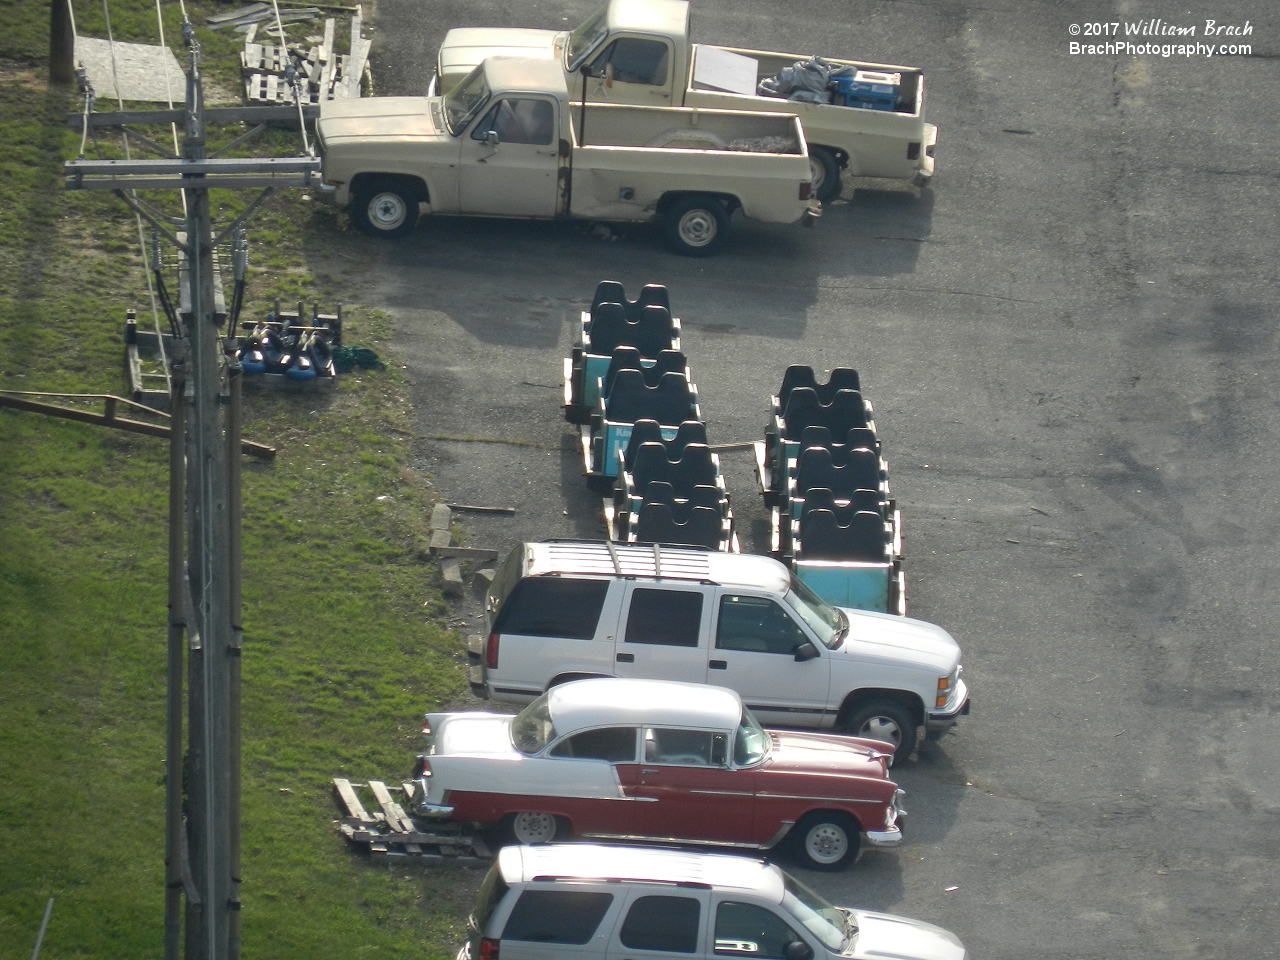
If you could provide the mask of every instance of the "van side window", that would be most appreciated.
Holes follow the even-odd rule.
[[[637,588],[633,590],[626,626],[625,642],[655,644],[686,647],[697,647],[699,643],[703,596],[697,592]]]
[[[556,757],[602,760],[614,763],[633,763],[636,757],[636,727],[615,727],[584,731],[569,737],[552,749],[549,756]]]
[[[714,953],[719,956],[743,956],[758,960],[785,960],[785,949],[788,944],[802,939],[789,926],[772,912],[757,905],[734,902],[722,902],[716,910]]]
[[[721,599],[715,646],[719,649],[793,655],[799,645],[810,641],[793,619],[775,602],[767,598],[727,595]]]
[[[498,633],[531,636],[547,636],[586,640],[594,637],[610,581],[549,577],[531,577],[522,581],[504,603],[494,629]]]
[[[503,940],[582,945],[590,942],[613,899],[613,894],[604,893],[527,889],[522,893],[506,923],[501,936]]]
[[[551,143],[554,125],[554,116],[550,102],[544,100],[520,98],[507,98],[498,102],[475,128],[471,139],[484,140],[490,130],[496,132],[500,143],[547,145]]]
[[[697,951],[701,903],[694,898],[673,896],[646,896],[637,899],[632,905],[621,929],[620,940],[627,949],[661,951],[677,953],[693,953]]]
[[[727,734],[675,728],[645,728],[644,762],[670,764],[686,766],[712,766],[721,767],[727,765],[727,749],[728,739]]]
[[[669,53],[667,43],[655,40],[623,37],[610,44],[603,53],[594,60],[590,69],[591,76],[604,77],[606,65],[612,64],[614,80],[618,82],[662,86],[667,84]]]

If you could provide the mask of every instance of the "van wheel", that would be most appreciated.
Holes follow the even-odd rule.
[[[686,256],[697,257],[711,256],[722,245],[729,231],[729,217],[721,201],[714,197],[705,195],[691,195],[677,200],[668,208],[665,215],[664,228],[668,243],[674,251]]]
[[[399,180],[385,178],[362,186],[353,198],[351,209],[352,220],[361,231],[372,236],[390,238],[402,236],[412,231],[419,217],[418,193]]]
[[[792,830],[793,850],[804,865],[813,869],[832,871],[843,869],[855,859],[860,845],[861,831],[857,822],[847,814],[831,811],[821,811],[807,814]]]
[[[831,151],[823,147],[810,147],[809,164],[810,162],[812,188],[814,196],[824,203],[837,196],[840,190],[840,169],[839,162]]]
[[[869,700],[850,713],[841,726],[842,733],[867,739],[883,741],[894,748],[893,765],[904,762],[915,748],[918,735],[918,724],[909,711],[895,701],[887,699]]]
[[[520,844],[540,844],[552,842],[558,835],[568,833],[568,830],[562,830],[560,822],[554,815],[534,812],[520,812],[511,816],[508,828],[511,839]]]

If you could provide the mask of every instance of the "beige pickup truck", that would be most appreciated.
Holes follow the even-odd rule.
[[[716,62],[742,57],[755,62],[755,78],[747,77],[745,88],[754,91],[759,81],[808,56],[691,43],[689,37],[689,3],[685,0],[611,0],[573,31],[491,28],[455,28],[448,32],[439,51],[431,92],[445,93],[483,59],[499,54],[554,59],[563,69],[573,98],[596,102],[703,107],[741,111],[787,113],[800,116],[808,142],[815,196],[824,201],[838,194],[840,171],[846,168],[855,176],[912,180],[922,186],[933,174],[937,127],[926,122],[924,73],[918,68],[827,58],[829,64],[896,76],[899,82],[892,109],[872,109],[823,103],[807,103],[714,88]]]
[[[677,253],[707,256],[724,243],[733,213],[771,223],[813,222],[822,210],[811,194],[809,162],[802,128],[795,116],[681,108],[571,103],[563,72],[552,60],[497,57],[484,60],[442,97],[374,98],[325,101],[317,126],[327,200],[341,205],[350,200],[353,223],[374,236],[392,237],[412,230],[424,204],[431,214],[609,221],[661,221],[667,241]]]

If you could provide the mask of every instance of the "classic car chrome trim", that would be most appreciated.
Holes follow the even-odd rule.
[[[750,849],[761,849],[758,844],[717,840],[711,840],[667,837],[667,838],[643,835],[631,835],[604,833],[584,833],[580,836],[594,838],[627,841],[640,841],[662,843],[672,843]]]
[[[868,841],[872,846],[879,847],[891,847],[896,846],[901,843],[903,837],[902,832],[899,828],[895,827],[889,830],[879,831],[866,831],[865,835]]]
[[[759,848],[765,850],[771,849],[784,839],[794,825],[794,821],[786,821],[784,820],[776,834],[768,841]]]
[[[749,797],[755,795],[749,791],[708,790],[702,789],[690,789],[688,792],[692,794],[714,795],[727,796],[745,796]]]
[[[830,803],[882,804],[885,800],[849,798],[806,796],[777,794],[761,792],[755,795],[762,798],[775,799],[802,800]]]
[[[430,817],[449,817],[453,815],[454,807],[442,804],[424,803],[414,805],[413,810],[420,815]]]

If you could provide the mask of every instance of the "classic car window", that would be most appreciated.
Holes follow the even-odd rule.
[[[517,98],[506,98],[494,105],[482,121],[477,124],[471,136],[474,140],[484,140],[490,130],[497,134],[499,143],[548,145],[552,142],[553,128],[553,112],[550,102],[538,99]]]
[[[748,596],[726,595],[721,601],[716,643],[718,649],[793,655],[799,645],[810,641],[803,631],[779,605],[770,599]]]
[[[532,755],[541,751],[556,736],[549,710],[549,694],[543,694],[522,710],[513,720],[511,726],[512,741],[517,750],[527,755]]]
[[[566,50],[566,67],[569,72],[576,72],[582,62],[607,35],[608,29],[607,20],[608,4],[597,11],[570,34]]]
[[[609,581],[554,577],[529,577],[520,583],[505,602],[494,626],[494,632],[527,636],[547,636],[571,639],[588,640],[594,637],[609,585]]]
[[[485,79],[483,64],[481,64],[444,96],[443,100],[446,125],[453,136],[460,136],[470,119],[476,115],[491,95]]]
[[[550,755],[554,757],[601,760],[613,763],[625,763],[636,762],[636,727],[613,727],[582,732],[566,738],[552,749]]]
[[[527,889],[521,895],[507,921],[501,936],[502,940],[585,945],[591,940],[613,899],[613,894],[579,891],[535,890]]]
[[[849,940],[857,930],[840,910],[790,875],[783,873],[784,889],[782,906],[829,949],[838,953],[844,950]]]
[[[825,603],[805,584],[799,578],[792,576],[791,589],[783,596],[786,601],[800,616],[828,648],[835,649],[839,647],[849,627],[848,619],[842,611]]]
[[[736,902],[722,902],[716,909],[714,954],[729,956],[747,956],[761,960],[785,960],[785,949],[788,944],[801,939],[785,922],[771,911],[758,905]]]
[[[624,642],[689,647],[697,647],[699,641],[703,596],[699,592],[637,588],[633,589]]]
[[[734,764],[740,767],[751,766],[764,758],[768,751],[771,742],[769,736],[749,710],[745,710],[735,736],[734,751]]]
[[[666,85],[668,70],[668,45],[660,41],[635,38],[620,38],[609,45],[603,53],[592,62],[589,73],[594,77],[603,77],[606,73],[606,65],[612,65],[614,80],[619,82],[662,86]]]
[[[726,766],[728,735],[721,733],[671,728],[645,728],[645,741],[644,762],[690,766]]]
[[[625,947],[635,950],[648,950],[678,953],[693,953],[697,950],[701,904],[694,898],[673,896],[646,896],[638,898],[632,905],[620,932],[620,940]]]

